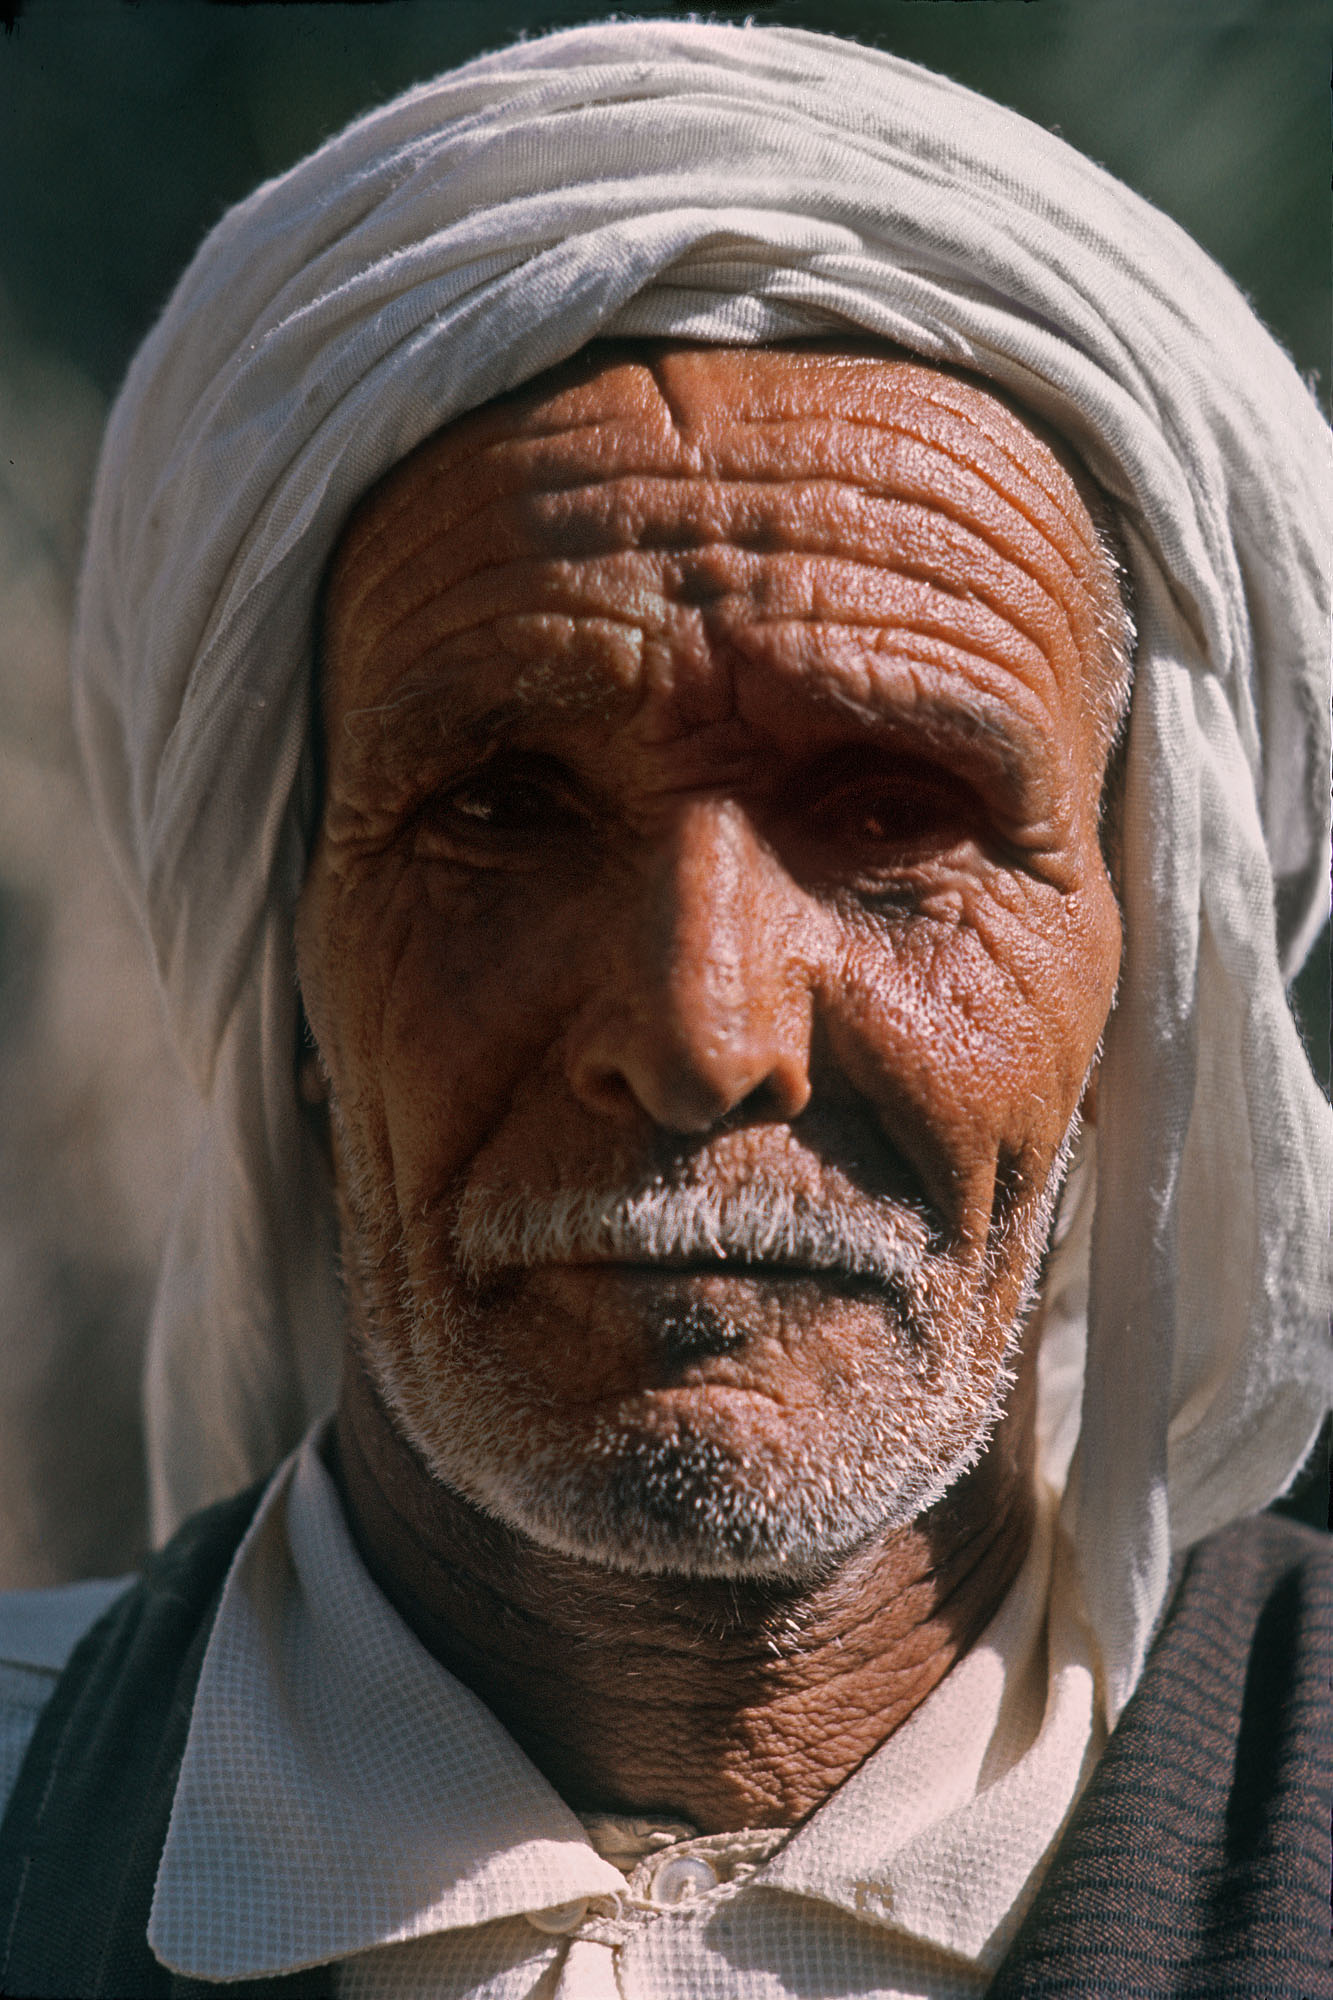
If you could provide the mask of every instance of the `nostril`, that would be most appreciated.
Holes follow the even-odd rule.
[[[592,1109],[601,1113],[621,1118],[640,1115],[639,1100],[628,1079],[620,1069],[610,1064],[580,1066],[572,1078],[577,1095]]]
[[[800,1115],[808,1106],[811,1095],[808,1061],[804,1050],[800,1056],[783,1057],[778,1059],[744,1100],[738,1110],[755,1118],[771,1118],[784,1123]]]
[[[708,1131],[730,1115],[745,1094],[728,1087],[730,1079],[716,1068],[687,1060],[666,1061],[654,1074],[644,1076],[636,1093],[659,1125],[678,1132],[698,1133]]]

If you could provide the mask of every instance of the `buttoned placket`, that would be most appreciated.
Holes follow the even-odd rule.
[[[659,1920],[698,1922],[724,1901],[737,1894],[788,1837],[788,1829],[760,1829],[682,1839],[648,1854],[629,1871],[624,1895],[580,1900],[529,1914],[527,1921],[542,1934],[568,1936],[569,1943],[554,1992],[555,2000],[625,2000],[617,1974],[617,1954],[630,1939]]]

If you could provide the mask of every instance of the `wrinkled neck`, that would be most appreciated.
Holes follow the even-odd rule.
[[[1031,1424],[1014,1408],[980,1465],[919,1521],[872,1539],[815,1579],[742,1580],[628,1575],[550,1553],[483,1513],[430,1474],[393,1424],[359,1365],[351,1361],[329,1452],[352,1533],[373,1577],[424,1646],[482,1699],[575,1810],[671,1814],[707,1831],[794,1824],[810,1813],[914,1711],[991,1620],[1023,1559],[1032,1527]]]

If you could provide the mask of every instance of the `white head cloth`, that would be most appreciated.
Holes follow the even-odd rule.
[[[1100,1088],[1095,1215],[1072,1231],[1049,1279],[1049,1342],[1089,1329],[1081,1433],[1065,1499],[1117,1713],[1161,1607],[1170,1553],[1275,1495],[1304,1456],[1329,1395],[1327,1198],[1333,1175],[1329,1112],[1311,1076],[1283,994],[1325,908],[1330,443],[1310,396],[1228,279],[1173,224],[1063,143],[1017,116],[906,62],[803,31],[637,22],[579,28],[477,60],[377,110],[228,214],[203,245],[133,366],[110,421],[92,515],[76,636],[76,714],[98,808],[149,936],[179,1051],[207,1106],[206,1133],[171,1231],[150,1338],[148,1410],[156,1530],[270,1467],[333,1389],[342,1325],[329,1190],[294,1094],[297,1013],[291,922],[310,835],[311,627],[320,573],[357,496],[443,422],[560,361],[596,335],[671,335],[736,344],[855,329],[988,377],[1064,434],[1120,509],[1130,554],[1140,634],[1127,775],[1124,968]]]

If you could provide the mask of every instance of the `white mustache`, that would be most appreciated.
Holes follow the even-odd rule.
[[[504,1270],[550,1264],[610,1261],[754,1263],[833,1272],[899,1286],[919,1281],[932,1237],[927,1222],[895,1202],[892,1209],[831,1194],[816,1201],[782,1186],[759,1182],[728,1190],[658,1182],[634,1188],[558,1192],[553,1194],[503,1193],[479,1185],[465,1190],[454,1229],[459,1262],[468,1277],[480,1282]]]

